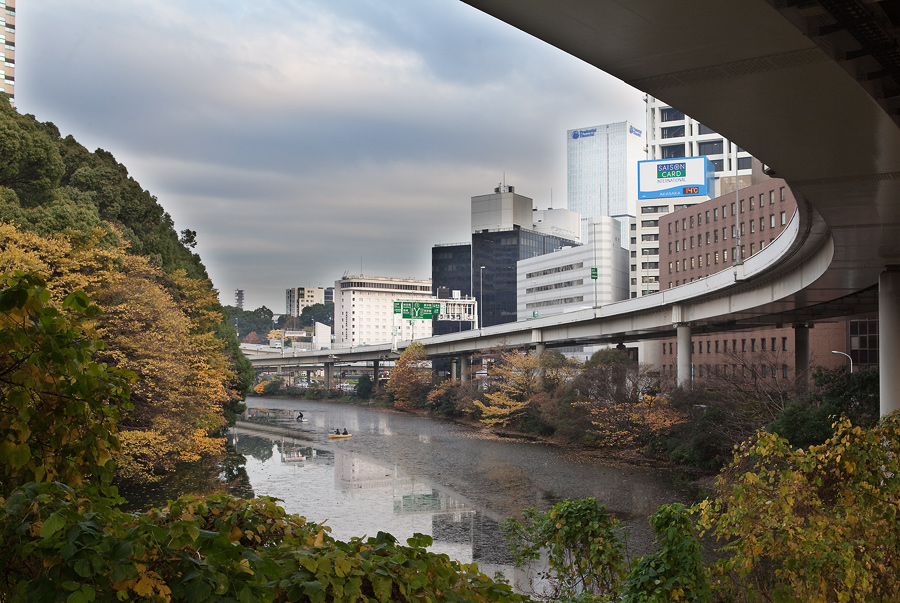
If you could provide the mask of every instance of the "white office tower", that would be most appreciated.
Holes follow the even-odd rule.
[[[636,215],[637,187],[637,162],[646,159],[645,144],[642,130],[626,121],[617,123],[567,130],[567,209],[581,215],[582,241],[587,241],[588,219],[593,217],[607,216],[618,219],[622,227],[621,240],[624,247],[629,245],[628,230],[629,220]]]
[[[716,181],[716,191],[710,191],[710,197],[716,197],[734,191],[735,163],[741,187],[749,186],[751,182],[752,168],[752,156],[711,129],[674,108],[647,94],[646,99],[646,128],[647,160],[706,156],[712,163],[715,169]]]
[[[628,298],[628,252],[621,244],[621,224],[617,220],[607,217],[595,217],[588,220],[588,243],[579,246],[563,248],[554,252],[517,262],[517,320],[524,320],[558,314],[607,304]]]
[[[400,314],[394,314],[394,301],[432,300],[432,280],[424,280],[361,276],[349,276],[335,282],[335,319],[337,326],[334,338],[335,348],[392,342],[395,328],[398,340],[408,341],[430,337],[432,333],[432,319],[402,319]]]

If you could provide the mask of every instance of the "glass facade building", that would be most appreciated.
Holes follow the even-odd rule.
[[[646,159],[644,135],[643,130],[626,121],[617,123],[567,130],[567,209],[581,215],[582,225],[582,240],[587,241],[587,222],[589,218],[607,216],[619,220],[622,225],[621,239],[624,247],[628,245],[628,227],[630,219],[635,217],[638,194],[637,162]]]

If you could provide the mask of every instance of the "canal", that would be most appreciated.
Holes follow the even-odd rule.
[[[511,560],[498,525],[505,518],[531,506],[542,510],[564,498],[596,497],[628,528],[628,550],[633,556],[651,550],[653,537],[646,520],[661,504],[693,501],[695,494],[674,472],[661,469],[613,465],[584,454],[545,444],[498,438],[468,426],[362,406],[297,400],[280,400],[254,397],[247,400],[248,410],[228,436],[236,451],[246,457],[245,468],[254,494],[279,497],[287,511],[330,526],[336,539],[390,532],[402,542],[416,531],[434,537],[433,550],[465,562],[475,562],[489,575],[498,570],[509,576]],[[352,438],[328,439],[335,429],[347,429]],[[300,411],[308,422],[296,421]]]

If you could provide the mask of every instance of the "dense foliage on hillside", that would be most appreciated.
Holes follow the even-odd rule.
[[[118,420],[123,445],[117,456],[120,477],[150,479],[179,463],[222,449],[223,440],[215,434],[241,411],[243,398],[252,383],[253,371],[223,313],[199,256],[190,250],[196,233],[185,231],[179,239],[171,219],[154,197],[129,176],[127,170],[106,151],[89,152],[71,137],[62,138],[54,124],[38,122],[32,115],[20,115],[0,94],[0,274],[17,270],[40,275],[49,293],[49,305],[66,314],[64,302],[72,292],[83,291],[102,309],[89,322],[106,344],[95,356],[110,366],[129,369],[138,376],[131,392],[131,409]]]

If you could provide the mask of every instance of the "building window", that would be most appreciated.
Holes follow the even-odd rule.
[[[781,213],[780,211],[780,221],[781,225],[785,225],[786,223],[786,214],[783,210]]]
[[[782,351],[786,351],[788,350],[787,337],[782,337]]]
[[[788,368],[787,364],[782,364],[782,377],[785,379],[789,378],[788,377]]]
[[[760,232],[764,231],[765,227],[765,222],[763,217],[760,217],[759,220],[759,228]]]
[[[661,128],[661,138],[665,139],[672,138],[684,137],[685,133],[685,129],[683,125],[678,126],[665,127]]]
[[[755,233],[756,229],[755,227],[756,225],[755,220],[751,220],[750,223],[750,233]]]
[[[723,139],[707,141],[701,141],[697,143],[698,155],[717,155],[723,153]]]
[[[775,216],[774,214],[770,214],[770,227],[773,228],[775,227]]]
[[[685,116],[683,112],[671,107],[665,107],[660,109],[660,119],[662,122],[666,122],[684,120]]]
[[[756,338],[752,338],[751,341],[751,352],[756,352],[757,342]]]
[[[717,251],[715,252],[714,253],[714,260],[715,264],[718,264],[719,262],[719,252]]]
[[[701,268],[703,267],[703,256],[701,255],[699,256],[698,257],[698,267]]]
[[[673,267],[673,262],[669,262],[668,267],[669,272],[671,275]]]
[[[723,352],[726,353],[728,352],[728,341],[729,340],[725,339],[723,341]]]
[[[726,249],[722,251],[723,255],[723,262],[727,262],[728,260],[728,250]]]
[[[746,352],[746,339],[742,339],[741,342],[741,352]]]
[[[673,144],[671,145],[660,145],[660,152],[662,159],[679,158],[684,157],[685,144]]]
[[[770,190],[772,191],[769,191],[769,204],[772,205],[773,205],[775,201],[774,190]]]

